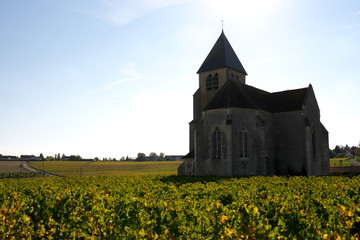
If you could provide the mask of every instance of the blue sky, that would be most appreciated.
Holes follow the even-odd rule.
[[[247,84],[272,92],[305,87],[312,83],[321,111],[321,120],[329,132],[330,147],[340,144],[358,145],[360,140],[359,90],[360,86],[360,2],[356,0],[251,0],[224,0],[220,1],[204,0],[77,0],[50,1],[46,0],[2,0],[0,6],[0,152],[4,155],[42,154],[49,156],[57,153],[78,154],[84,157],[107,157],[136,156],[138,152],[174,154],[186,154],[188,149],[188,124],[192,119],[192,95],[198,87],[197,71],[221,32],[221,20],[224,20],[224,31],[248,74]]]

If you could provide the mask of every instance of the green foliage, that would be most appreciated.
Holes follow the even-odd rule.
[[[334,158],[330,159],[330,167],[348,167],[353,166],[353,164],[350,159],[344,158]]]
[[[44,176],[41,173],[37,172],[0,172],[0,179],[9,178],[28,178],[33,177]]]
[[[0,239],[172,239],[358,239],[360,230],[360,190],[359,186],[360,176],[352,177],[262,177],[238,178],[190,177],[172,176],[168,177],[99,177],[65,178],[8,179],[0,180]]]
[[[146,154],[142,153],[138,153],[137,158],[134,160],[139,161],[169,161],[170,159],[170,157],[165,155],[164,153],[160,153],[158,156],[155,152],[151,152],[147,157]],[[128,159],[129,158],[125,159],[128,160]]]
[[[332,159],[330,158],[335,158],[336,156],[336,155],[335,151],[334,151],[330,149],[329,150],[329,158]]]
[[[139,161],[146,161],[147,159],[146,155],[143,153],[138,153],[136,160]]]
[[[81,161],[82,160],[81,156],[77,155],[72,155],[69,157],[69,161]]]
[[[341,145],[336,145],[334,149],[333,150],[329,149],[329,157],[332,158],[341,158],[345,157],[347,153],[350,153],[354,155],[359,155],[360,153],[360,143],[358,147],[354,146],[350,147],[350,146],[346,144],[345,146]]]
[[[127,161],[59,161],[46,161],[42,162],[30,162],[31,167],[35,168],[39,170],[63,176],[98,176],[121,175],[173,175],[177,173],[177,169],[181,162],[179,161],[164,161],[160,162],[156,161],[151,162],[143,161],[141,162]]]

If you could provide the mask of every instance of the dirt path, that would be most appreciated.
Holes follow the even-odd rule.
[[[24,162],[23,163],[21,166],[23,168],[29,171],[41,173],[43,171],[40,171],[31,167],[29,164],[30,163]],[[47,173],[45,172],[44,176],[49,177],[59,177],[58,175],[50,174],[52,173]]]
[[[356,159],[351,159],[350,161],[352,162],[353,166],[360,166],[360,162],[356,161]]]

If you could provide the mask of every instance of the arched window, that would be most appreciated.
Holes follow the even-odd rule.
[[[212,158],[215,159],[221,159],[221,133],[219,129],[217,127],[214,132],[212,134]]]
[[[213,78],[213,89],[215,90],[219,88],[219,78],[218,73],[216,73]]]
[[[218,73],[215,73],[215,74],[213,77],[212,74],[209,74],[206,79],[206,91],[216,90],[219,89],[219,77]]]
[[[240,133],[239,139],[240,157],[241,158],[247,158],[249,157],[248,148],[248,133],[246,128],[244,127],[243,127]]]
[[[212,81],[213,79],[211,74],[210,73],[206,79],[206,89],[207,91],[212,90]]]

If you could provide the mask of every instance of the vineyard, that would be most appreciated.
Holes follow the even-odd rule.
[[[31,167],[38,169],[38,170],[62,176],[130,176],[134,176],[165,175],[172,175],[177,174],[177,169],[181,162],[182,161],[146,161],[142,162],[124,161],[103,161],[99,162],[83,161],[41,161],[37,162],[30,162]]]
[[[360,176],[350,177],[259,177],[237,178],[159,176],[100,176],[94,177],[10,179],[0,179],[0,239],[359,239],[360,225]]]

